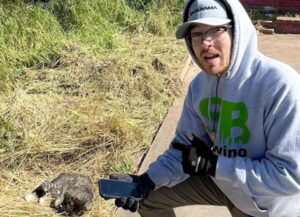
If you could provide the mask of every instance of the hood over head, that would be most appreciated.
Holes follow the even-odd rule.
[[[243,77],[248,73],[251,66],[254,60],[258,53],[257,46],[257,36],[255,28],[250,19],[247,13],[241,3],[237,0],[187,0],[183,13],[183,24],[177,29],[176,34],[176,38],[183,38],[189,32],[189,28],[193,24],[201,23],[203,24],[215,26],[226,24],[225,21],[230,20],[233,27],[233,38],[231,58],[230,64],[228,70],[223,74],[229,77],[231,77],[235,74],[241,69],[246,72],[239,76]],[[200,9],[202,8],[195,9],[199,6],[204,5],[204,1],[215,5],[216,9],[209,10],[210,12],[206,12]],[[197,65],[200,65],[192,49],[186,42],[186,46],[191,56]],[[207,22],[207,16],[211,16],[213,15],[218,16],[213,19],[208,19],[210,24],[204,23],[204,21]],[[222,19],[224,23],[220,24]],[[211,23],[215,21],[215,25]]]
[[[176,33],[176,37],[179,39],[184,38],[189,31],[191,27],[192,26],[196,24],[202,24],[214,26],[218,26],[227,24],[231,22],[227,13],[226,7],[223,3],[218,0],[207,0],[203,1],[199,0],[199,1],[195,0],[197,1],[190,1],[190,2],[189,6],[187,3],[185,10],[184,21],[182,25],[177,29]]]

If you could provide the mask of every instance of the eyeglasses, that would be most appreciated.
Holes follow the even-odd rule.
[[[201,44],[203,40],[205,40],[209,42],[216,41],[216,40],[220,41],[224,40],[225,36],[225,32],[227,32],[229,28],[232,28],[232,26],[221,26],[214,28],[207,31],[203,33],[199,32],[193,32],[189,34],[186,36],[186,40],[189,46],[192,47],[199,47]]]

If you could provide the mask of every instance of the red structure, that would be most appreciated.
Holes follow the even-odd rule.
[[[268,7],[272,7],[278,10],[285,11],[292,11],[297,12],[295,11],[300,11],[300,0],[240,0],[242,4],[246,7],[251,8],[259,8]]]

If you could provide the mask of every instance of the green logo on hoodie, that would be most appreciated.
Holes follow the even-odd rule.
[[[215,123],[215,127],[219,127],[218,131],[219,133],[218,137],[219,137],[221,143],[226,145],[237,144],[248,144],[250,136],[250,132],[246,124],[248,117],[248,110],[244,102],[232,102],[223,100],[219,98],[214,97],[209,99],[209,98],[202,100],[199,104],[199,108],[202,115],[209,120]],[[238,135],[234,136],[232,134],[233,130],[240,132],[242,132]],[[207,128],[209,133],[216,129]],[[218,122],[219,120],[219,126]]]

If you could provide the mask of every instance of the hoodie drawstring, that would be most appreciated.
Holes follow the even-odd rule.
[[[218,77],[216,88],[215,98],[214,109],[214,113],[212,121],[213,121],[213,126],[212,131],[210,135],[210,136],[213,142],[216,140],[216,133],[217,129],[215,128],[217,128],[216,124],[217,124],[216,116],[217,108],[218,90],[219,85],[220,77]]]

